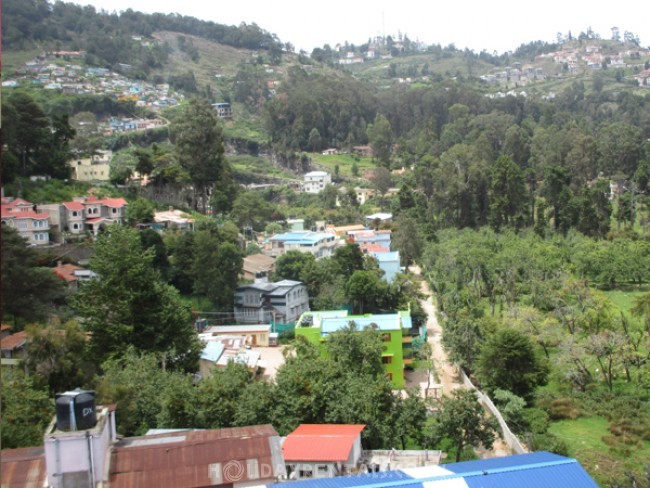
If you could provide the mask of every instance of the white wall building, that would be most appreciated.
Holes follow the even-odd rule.
[[[331,184],[331,176],[329,173],[322,171],[313,171],[304,175],[304,191],[308,193],[319,193],[324,189],[326,185]]]

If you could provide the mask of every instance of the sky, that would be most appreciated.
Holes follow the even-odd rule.
[[[293,44],[297,52],[302,49],[309,53],[315,48],[328,44],[333,47],[339,43],[362,44],[372,37],[383,35],[397,36],[400,32],[415,41],[446,46],[453,43],[457,48],[501,53],[514,50],[520,45],[534,41],[555,42],[558,31],[564,35],[571,32],[575,38],[590,27],[604,39],[611,39],[612,27],[618,27],[622,36],[624,31],[630,31],[640,38],[642,47],[650,46],[650,4],[643,0],[590,1],[580,0],[547,0],[540,2],[523,2],[519,0],[437,0],[328,0],[322,1],[268,0],[74,0],[81,5],[93,5],[98,10],[121,12],[129,8],[146,13],[176,13],[228,25],[255,24],[269,32],[277,35],[281,41]]]

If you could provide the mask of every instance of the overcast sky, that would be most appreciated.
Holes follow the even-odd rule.
[[[444,46],[454,43],[457,48],[501,53],[516,49],[520,44],[538,40],[553,42],[559,31],[565,35],[570,31],[575,36],[590,27],[603,38],[611,39],[611,28],[617,25],[622,35],[625,30],[630,31],[640,38],[642,46],[650,46],[650,7],[647,0],[588,1],[580,0],[548,0],[541,2],[524,2],[512,0],[444,0],[440,1],[422,0],[326,0],[322,1],[262,0],[82,0],[74,3],[94,6],[99,10],[120,12],[129,8],[146,13],[160,12],[187,15],[228,25],[238,25],[242,22],[258,24],[262,28],[277,35],[282,42],[291,42],[298,50],[303,49],[308,52],[327,43],[332,46],[347,41],[353,44],[362,44],[371,37],[383,34],[396,36],[400,31],[411,39]]]

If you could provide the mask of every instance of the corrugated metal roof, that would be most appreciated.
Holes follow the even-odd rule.
[[[250,427],[173,433],[126,439],[119,442],[113,450],[111,458],[110,477],[110,488],[124,488],[150,486],[160,488],[208,486],[273,478],[282,464],[281,457],[274,455],[273,442],[280,442],[277,433],[270,424]],[[141,444],[146,440],[146,445]]]
[[[509,467],[534,464],[564,460],[569,459],[560,455],[544,451],[538,452],[479,460],[466,461],[462,462],[445,464],[445,468],[455,473],[461,473],[465,472],[504,468]]]
[[[394,487],[407,488],[529,488],[597,488],[596,484],[576,460],[544,452],[451,464],[439,467],[444,474],[431,474],[425,470],[418,473],[419,468],[406,471],[391,471],[354,476],[299,481],[292,484],[294,488],[318,487],[339,488],[362,486],[369,488]]]
[[[217,362],[222,355],[225,348],[223,343],[214,341],[209,341],[211,342],[207,342],[204,348],[201,353],[200,359],[209,361],[213,362]]]
[[[1,484],[2,488],[40,488],[44,486],[47,475],[44,453],[44,446],[5,450],[1,450],[0,457]]]
[[[302,424],[285,438],[282,448],[285,461],[295,462],[302,461],[345,462],[349,457],[355,441],[366,425],[338,424]]]
[[[362,330],[367,327],[369,327],[373,324],[376,325],[376,329],[385,331],[390,330],[398,330],[401,328],[400,321],[400,316],[397,314],[380,314],[382,315],[360,316],[351,316],[340,318],[323,318],[321,324],[321,331],[323,335],[335,332],[347,327],[350,321],[354,321],[358,330]]]
[[[326,436],[349,437],[355,437],[361,433],[365,427],[365,425],[357,424],[300,424],[289,436]]]

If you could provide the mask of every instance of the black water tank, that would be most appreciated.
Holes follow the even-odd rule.
[[[56,407],[57,429],[63,431],[85,430],[94,427],[97,421],[96,416],[95,391],[75,389],[75,390],[56,395]]]

